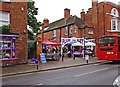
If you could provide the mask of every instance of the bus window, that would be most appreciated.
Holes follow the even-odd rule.
[[[98,46],[115,46],[115,37],[113,36],[105,36],[107,37],[103,37],[98,40]]]
[[[118,39],[118,49],[120,52],[120,36]]]

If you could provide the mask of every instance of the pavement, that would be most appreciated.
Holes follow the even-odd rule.
[[[52,70],[65,68],[74,67],[78,66],[87,65],[87,63],[85,59],[86,58],[81,57],[77,57],[74,59],[69,57],[68,59],[68,57],[64,57],[64,61],[62,61],[61,57],[59,60],[55,61],[47,61],[47,63],[43,64],[39,63],[37,68],[37,65],[34,63],[30,61],[32,60],[29,60],[28,64],[24,64],[18,65],[7,67],[3,67],[1,71],[3,72],[0,73],[0,77],[11,76],[13,75],[24,74],[36,72],[38,72]],[[97,60],[97,57],[92,57],[90,58],[88,63],[90,64],[94,64],[102,62],[104,62],[104,60]]]

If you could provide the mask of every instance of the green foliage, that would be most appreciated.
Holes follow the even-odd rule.
[[[38,14],[38,8],[37,8],[33,5],[35,5],[35,2],[31,0],[28,0],[28,25],[32,27],[34,33],[36,33],[39,29],[41,25],[41,22],[38,22],[35,16],[36,15]]]
[[[4,25],[0,27],[0,32],[4,34],[9,33],[10,33],[10,25]]]
[[[34,40],[33,34],[29,31],[28,32],[28,39],[30,40]]]
[[[35,57],[35,42],[28,42],[28,58],[30,59],[34,57]]]

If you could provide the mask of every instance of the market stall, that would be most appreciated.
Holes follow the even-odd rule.
[[[52,42],[47,39],[43,39],[42,41],[43,47],[42,51],[43,49],[43,53],[45,53],[46,57],[46,59],[58,60],[59,59],[59,55],[58,48],[61,44],[60,43]]]

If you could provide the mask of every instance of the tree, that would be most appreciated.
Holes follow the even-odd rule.
[[[0,33],[7,34],[5,33],[10,33],[10,25],[4,25],[0,27]]]
[[[39,29],[41,25],[41,22],[38,22],[35,16],[36,15],[38,14],[38,8],[35,7],[35,2],[31,0],[28,0],[28,25],[32,27],[34,33],[36,33]]]

